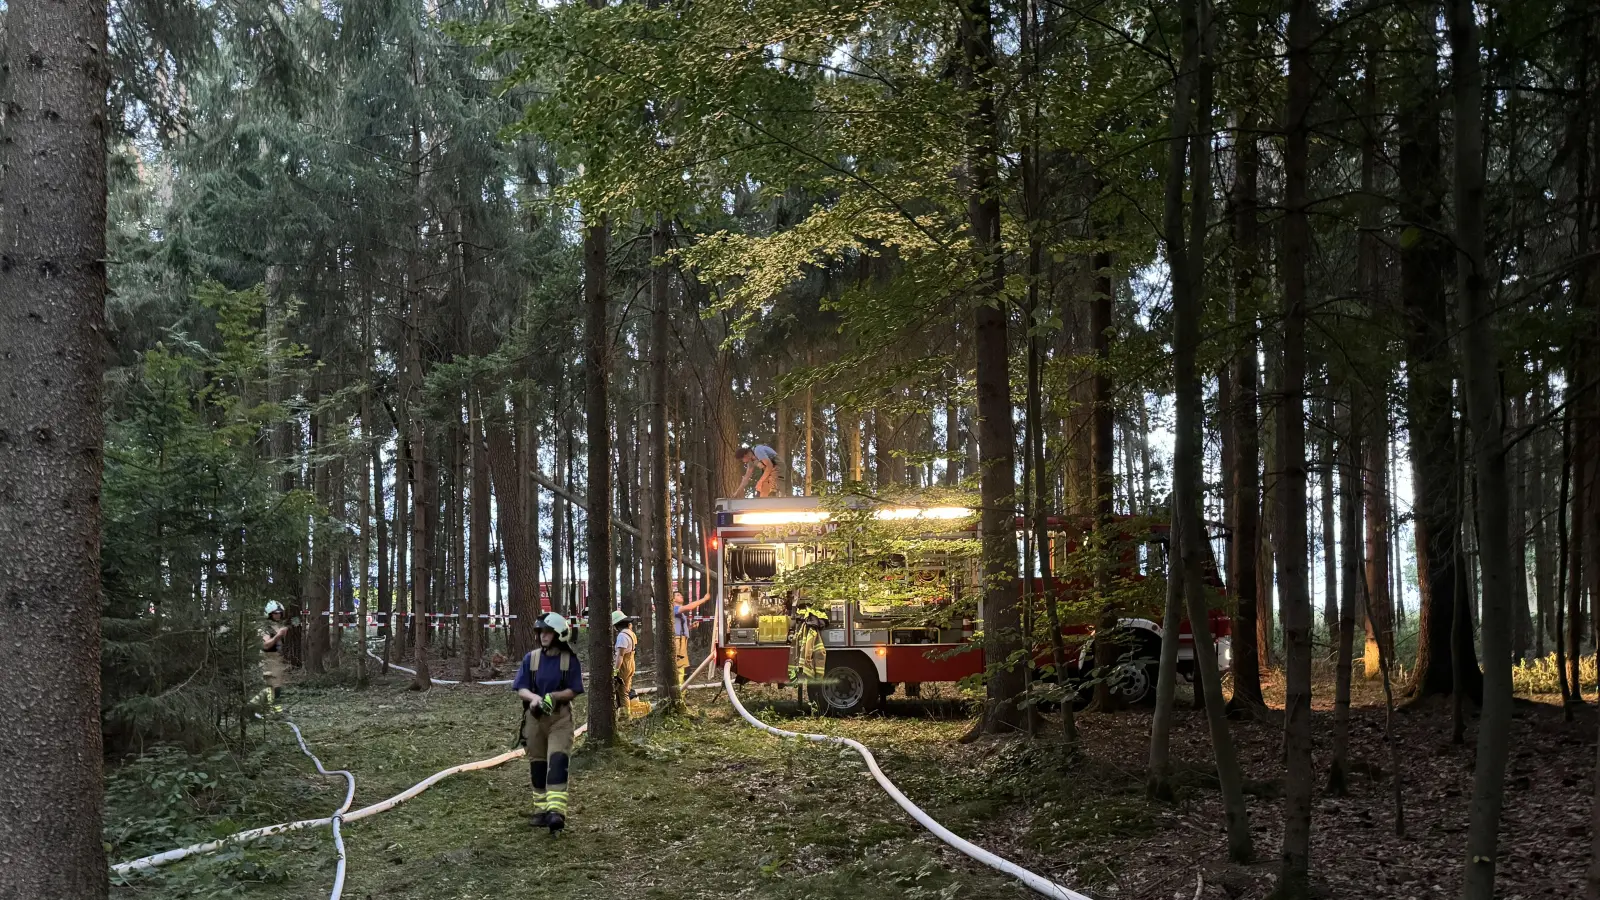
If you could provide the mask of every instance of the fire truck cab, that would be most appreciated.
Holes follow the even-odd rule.
[[[789,683],[790,644],[796,604],[804,599],[775,585],[784,574],[817,561],[821,554],[851,551],[820,542],[830,527],[828,511],[813,497],[717,500],[715,532],[707,543],[715,587],[714,648],[718,668],[728,661],[739,683]],[[812,702],[830,714],[845,715],[875,710],[900,684],[914,697],[926,682],[955,682],[984,672],[983,643],[972,638],[981,631],[982,602],[964,604],[966,616],[924,607],[882,604],[863,598],[808,603],[828,616],[820,635],[827,654],[822,684],[809,687]],[[1131,616],[1120,620],[1118,647],[1126,647],[1113,670],[1102,677],[1131,705],[1154,698],[1162,625],[1150,618]],[[925,605],[931,608],[975,591],[981,580],[974,559],[961,564],[906,562],[896,577],[923,579],[945,597]],[[929,536],[973,537],[967,507],[875,507],[872,514],[879,519],[927,522]],[[1067,678],[1077,681],[1093,668],[1090,625],[1063,622],[1062,633],[1067,636]],[[1207,617],[1220,669],[1231,665],[1231,620],[1218,609]],[[1180,632],[1179,675],[1192,680],[1196,669],[1194,637],[1186,619]],[[1036,666],[1050,668],[1053,655],[1048,642],[1034,651]],[[1208,564],[1207,581],[1220,588],[1213,564]],[[1079,705],[1087,704],[1088,691],[1079,691]],[[1150,539],[1159,544],[1165,537],[1155,532]],[[1057,580],[1052,589],[1071,589]],[[1043,587],[1035,580],[1034,595]]]

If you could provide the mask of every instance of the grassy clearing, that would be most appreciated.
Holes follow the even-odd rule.
[[[547,898],[849,897],[930,898],[969,895],[1000,898],[1029,896],[1023,888],[960,857],[920,830],[871,782],[856,756],[831,747],[772,738],[741,725],[721,699],[702,695],[690,720],[634,722],[620,747],[579,752],[575,761],[572,821],[559,840],[528,829],[527,765],[517,760],[498,769],[456,776],[393,811],[346,827],[350,872],[346,897],[402,900],[472,900],[538,890]],[[361,690],[335,685],[299,687],[286,695],[285,709],[325,764],[357,773],[357,807],[392,795],[444,767],[500,753],[512,742],[517,706],[506,693],[486,688],[408,692],[397,678]],[[113,857],[121,859],[288,818],[326,816],[342,797],[339,784],[316,776],[285,727],[272,726],[251,758],[215,776],[216,786],[151,778],[155,770],[175,774],[196,764],[173,756],[118,768],[111,774]],[[130,879],[113,890],[117,898],[169,897],[306,898],[328,891],[335,862],[327,831],[286,836]],[[949,761],[935,752],[967,726],[964,720],[798,722],[806,730],[843,727],[875,748],[902,786],[957,829],[977,827],[1001,811],[980,785],[944,768]]]

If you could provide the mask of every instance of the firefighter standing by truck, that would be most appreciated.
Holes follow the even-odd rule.
[[[539,647],[523,658],[512,687],[525,704],[521,738],[526,745],[534,798],[534,812],[530,823],[535,827],[547,827],[553,835],[564,829],[568,808],[569,766],[574,736],[572,701],[583,692],[581,665],[568,643],[573,632],[566,618],[551,612],[537,624]]]
[[[829,622],[828,616],[803,599],[798,601],[795,616],[795,627],[791,635],[789,670],[789,682],[799,687],[802,705],[807,702],[807,687],[821,684],[826,665],[826,649],[822,640],[822,631]]]
[[[709,592],[693,603],[685,604],[682,592],[674,590],[672,594],[673,646],[674,664],[680,673],[680,685],[687,680],[690,660],[689,653],[690,613],[709,601],[712,597]]]

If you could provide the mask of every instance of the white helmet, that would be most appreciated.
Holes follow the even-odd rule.
[[[285,609],[280,602],[275,600],[267,602],[265,612],[268,617],[275,613],[284,613]]]
[[[565,643],[569,641],[571,634],[571,625],[565,617],[553,612],[546,615],[537,626],[537,630],[548,630],[553,632],[557,639]]]

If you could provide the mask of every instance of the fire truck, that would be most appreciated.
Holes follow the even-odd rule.
[[[864,590],[829,590],[807,598],[800,570],[845,555],[873,552],[838,539],[832,512],[814,497],[717,500],[715,533],[708,540],[715,585],[714,648],[718,668],[728,661],[739,683],[788,684],[794,613],[801,604],[827,616],[820,635],[827,657],[821,683],[807,686],[811,701],[829,715],[850,715],[876,710],[900,686],[915,697],[924,683],[957,682],[982,673],[986,663],[980,635],[983,617],[979,560],[970,552],[964,560],[938,551],[941,539],[976,545],[973,510],[963,507],[872,505],[862,514],[922,531],[921,552],[911,557],[874,547],[883,559],[853,561],[879,579],[923,585],[924,591],[900,591],[898,602],[882,602],[882,591]],[[1119,658],[1098,674],[1129,705],[1153,702],[1162,632],[1159,597],[1118,620],[1114,642]],[[1127,521],[1126,537],[1116,554],[1116,576],[1129,585],[1165,568],[1166,525]],[[1061,619],[1068,683],[1081,683],[1095,668],[1092,622]],[[1207,618],[1220,669],[1231,668],[1231,618],[1213,607]],[[1049,527],[1052,556],[1065,560],[1084,530],[1054,519]],[[1195,640],[1187,618],[1181,624],[1177,673],[1188,681],[1196,677]],[[1222,588],[1209,542],[1202,556],[1203,579],[1215,593]],[[1035,665],[1047,679],[1054,679],[1050,641],[1033,651]],[[1070,576],[1052,579],[1051,589],[1060,597],[1083,591],[1084,584]],[[1036,578],[1031,585],[1018,581],[1019,590],[1041,608],[1045,586]],[[1079,690],[1074,703],[1085,706],[1092,692]]]

